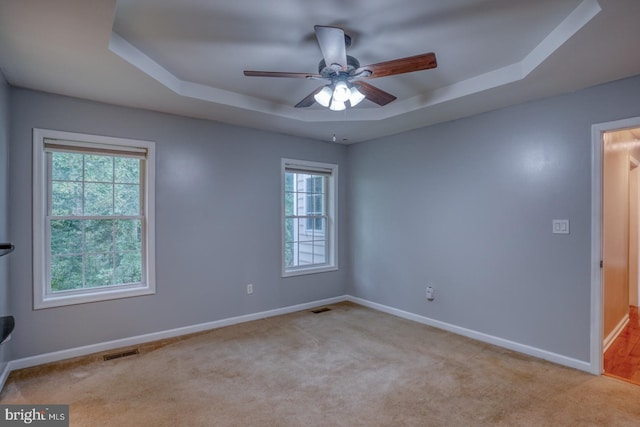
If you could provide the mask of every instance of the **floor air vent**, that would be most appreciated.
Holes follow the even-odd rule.
[[[139,350],[137,348],[135,349],[129,350],[122,352],[115,353],[109,354],[103,356],[104,361],[107,361],[121,358],[130,356],[137,355],[139,354]]]
[[[331,309],[327,307],[325,307],[321,308],[315,309],[311,311],[312,313],[317,314],[325,312],[332,310]]]

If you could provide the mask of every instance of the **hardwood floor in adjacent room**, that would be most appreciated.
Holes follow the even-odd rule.
[[[640,318],[638,314],[638,307],[630,306],[630,319],[629,323],[604,354],[604,365],[605,375],[616,377],[640,385]]]

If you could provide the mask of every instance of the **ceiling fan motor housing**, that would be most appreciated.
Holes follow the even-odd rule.
[[[330,78],[339,72],[333,68],[326,65],[326,60],[322,59],[319,64],[318,69],[319,74],[326,78]],[[347,74],[351,74],[352,72],[360,67],[360,62],[354,57],[347,54],[347,70],[342,72],[346,72]]]

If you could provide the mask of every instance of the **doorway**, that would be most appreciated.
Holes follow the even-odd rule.
[[[639,275],[640,257],[640,169],[640,162],[630,153],[629,162],[629,219],[628,234],[629,238],[628,245],[628,274],[629,304],[630,308],[635,307],[637,314],[640,279]],[[640,133],[640,128],[637,132]]]
[[[591,340],[591,367],[594,374],[612,375],[635,381],[640,385],[640,325],[638,318],[640,247],[640,163],[640,118],[618,121],[592,126],[593,161],[592,166],[592,289]]]
[[[640,149],[640,128],[635,128],[604,132],[603,137],[604,151],[603,168],[603,291],[603,325],[604,329],[603,354],[603,366],[604,374],[628,381],[640,385],[640,325],[638,321],[638,255],[639,251],[638,220],[638,185]]]

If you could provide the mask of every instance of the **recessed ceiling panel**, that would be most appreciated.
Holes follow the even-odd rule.
[[[322,56],[312,28],[315,24],[339,26],[352,36],[352,45],[347,51],[364,65],[434,51],[438,58],[438,69],[385,78],[375,83],[382,89],[392,93],[402,100],[519,62],[530,52],[577,7],[581,0],[453,0],[442,2],[372,0],[305,2],[294,0],[236,2],[191,0],[120,0],[117,5],[114,31],[179,79],[287,105],[293,105],[317,87],[319,83],[282,79],[249,78],[242,75],[244,69],[273,71],[316,72]]]

